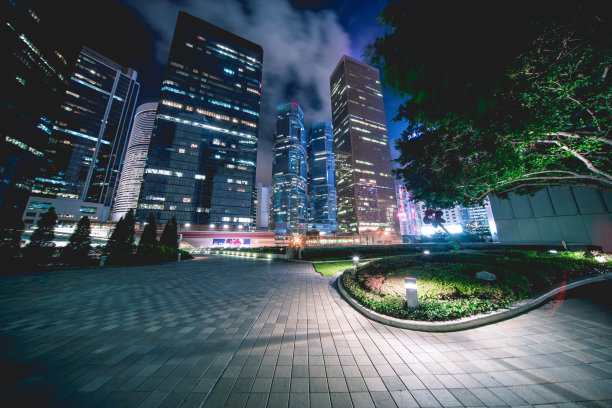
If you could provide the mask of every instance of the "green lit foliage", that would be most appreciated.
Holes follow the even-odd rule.
[[[62,257],[66,263],[76,264],[85,263],[88,259],[91,248],[91,230],[90,221],[87,216],[83,216],[80,220],[69,239],[69,243],[62,249]]]
[[[519,0],[507,3],[483,1],[390,0],[378,19],[388,30],[367,49],[373,63],[382,65],[384,81],[404,99],[395,119],[410,122],[396,146],[400,152],[398,175],[403,179],[415,198],[434,206],[447,207],[456,203],[470,204],[479,203],[489,194],[530,193],[548,185],[580,185],[612,190],[612,139],[610,133],[612,114],[612,90],[609,70],[612,63],[612,40],[607,2],[600,0],[545,0],[534,2]]]
[[[391,257],[371,262],[354,270],[349,268],[342,276],[342,284],[352,296],[365,306],[377,312],[398,318],[431,321],[451,320],[492,311],[512,306],[516,301],[541,294],[557,284],[612,271],[612,266],[600,263],[582,253],[561,252],[557,254],[534,251],[485,250],[481,251],[463,251],[433,252],[428,255],[416,254]],[[406,307],[403,285],[403,278],[408,276],[417,278],[420,307],[412,309]],[[483,270],[496,274],[497,280],[492,283],[484,282],[475,278],[476,273]],[[378,286],[367,283],[377,280]]]

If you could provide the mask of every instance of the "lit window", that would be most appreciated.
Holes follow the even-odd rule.
[[[179,153],[184,154],[185,153],[185,149],[184,148],[180,148],[178,151]]]
[[[183,203],[191,203],[191,198],[189,197],[183,197]]]

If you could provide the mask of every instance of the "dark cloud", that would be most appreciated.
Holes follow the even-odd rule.
[[[168,0],[130,0],[132,6],[147,22],[159,36],[155,44],[155,56],[160,65],[166,63],[178,11],[182,10],[261,45],[264,50],[262,101],[257,179],[267,184],[271,183],[271,164],[272,138],[277,106],[283,102],[294,101],[299,103],[304,111],[308,129],[311,122],[331,120],[329,77],[342,55],[350,52],[349,36],[339,23],[337,14],[333,10],[316,8],[296,9],[288,0],[258,0],[240,1],[234,0],[216,1],[184,0],[178,3]]]

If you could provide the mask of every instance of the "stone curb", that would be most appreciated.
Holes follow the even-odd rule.
[[[462,330],[473,328],[507,319],[525,312],[541,304],[550,298],[565,290],[569,290],[577,287],[596,282],[608,280],[612,279],[612,273],[608,273],[593,277],[586,278],[574,281],[550,291],[535,298],[521,301],[508,309],[502,309],[482,315],[472,316],[454,321],[442,322],[424,322],[420,321],[399,319],[383,315],[366,308],[353,298],[345,289],[341,281],[342,272],[334,277],[339,291],[343,298],[358,311],[367,317],[380,323],[400,328],[420,331],[435,332],[446,332]]]

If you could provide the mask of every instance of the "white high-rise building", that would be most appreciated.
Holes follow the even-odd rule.
[[[110,218],[113,221],[117,221],[122,217],[131,209],[136,210],[142,181],[157,108],[157,102],[141,104],[136,111],[129,141],[118,186],[115,200]]]
[[[270,198],[269,187],[265,186],[261,183],[257,183],[257,194],[255,202],[256,214],[256,227],[259,229],[268,229],[269,223],[269,218]]]

